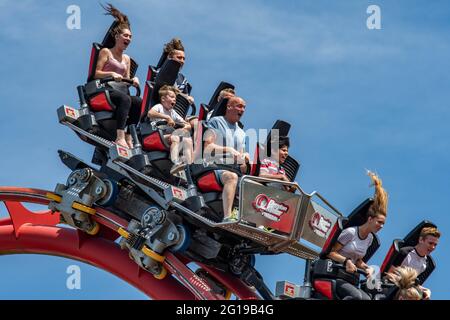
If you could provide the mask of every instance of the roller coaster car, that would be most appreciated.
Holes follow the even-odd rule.
[[[274,297],[265,285],[260,274],[254,268],[254,253],[271,254],[285,252],[304,259],[313,259],[317,257],[340,214],[317,193],[307,194],[297,184],[245,175],[240,178],[238,199],[239,213],[237,222],[222,223],[221,185],[217,177],[218,166],[191,165],[185,168],[186,181],[174,180],[166,175],[168,160],[168,146],[163,142],[160,125],[143,120],[138,127],[129,126],[136,146],[132,150],[118,146],[101,134],[111,130],[97,121],[97,112],[88,103],[92,104],[85,85],[78,88],[81,106],[80,110],[64,106],[58,109],[59,121],[73,130],[84,140],[96,146],[92,162],[101,168],[95,168],[65,151],[58,151],[62,162],[72,170],[65,184],[57,184],[54,193],[48,195],[50,200],[49,209],[61,212],[61,221],[93,235],[103,230],[92,216],[99,216],[113,224],[121,237],[120,244],[129,251],[131,257],[139,266],[160,278],[166,274],[162,264],[166,250],[177,252],[197,261],[211,265],[223,271],[230,272],[256,288],[262,296],[269,299]],[[157,90],[164,84],[173,83],[174,75],[178,73],[179,63],[166,59],[155,76],[153,68],[149,68],[142,107],[144,119],[148,110],[157,100]],[[293,182],[300,164],[290,157],[284,165]],[[275,182],[297,189],[299,193],[288,192],[264,185]],[[127,225],[102,216],[105,209],[126,220]],[[186,114],[189,107],[181,95],[177,102],[178,112]],[[199,125],[194,136],[198,147],[202,144],[203,126]],[[214,114],[219,115],[224,113],[225,102],[215,108]],[[249,168],[249,174],[258,174],[259,163]],[[274,233],[259,229],[258,224],[274,228]],[[285,122],[277,122],[280,130],[289,130]],[[107,88],[98,88],[107,101]],[[96,63],[95,56],[91,60],[91,72]],[[311,198],[317,198],[326,205],[320,205]],[[95,80],[94,84],[101,87],[102,81]],[[194,150],[198,155],[202,155],[199,148]],[[256,153],[261,152],[258,144]],[[109,40],[103,40],[105,47]]]
[[[281,183],[301,190],[299,194],[276,189],[263,185],[274,180],[243,175],[240,182],[239,205],[240,215],[235,223],[219,223],[210,219],[203,209],[209,208],[202,197],[207,195],[207,183],[199,193],[190,175],[190,166],[187,166],[188,188],[172,185],[142,173],[127,164],[129,149],[122,150],[114,144],[75,127],[79,133],[109,148],[109,158],[98,171],[67,152],[60,151],[61,160],[73,171],[65,184],[58,184],[53,195],[48,196],[53,200],[49,205],[50,209],[61,212],[62,221],[94,235],[99,230],[91,218],[94,214],[99,216],[98,207],[106,208],[130,222],[127,226],[119,225],[118,229],[123,238],[121,244],[130,251],[130,255],[141,267],[159,277],[163,274],[161,262],[166,249],[182,253],[194,260],[212,265],[221,270],[231,272],[257,288],[265,298],[273,298],[254,267],[254,254],[287,252],[298,257],[312,259],[318,256],[319,251],[308,246],[305,241],[321,249],[327,236],[340,214],[330,205],[328,210],[311,200],[314,195],[327,204],[317,193],[305,194],[296,183]],[[273,234],[255,227],[259,225],[267,225],[277,230]],[[198,176],[196,181],[199,186],[202,176]]]
[[[114,22],[110,27],[105,36],[101,44],[97,43],[93,43],[92,47],[89,67],[87,81],[85,85],[77,87],[81,108],[77,109],[67,106],[63,106],[57,110],[60,120],[65,120],[89,132],[106,139],[114,141],[116,138],[117,123],[114,116],[116,108],[110,97],[110,88],[107,82],[114,84],[114,79],[110,77],[102,79],[94,79],[97,62],[101,48],[111,48],[114,44],[114,38],[111,31],[116,27],[117,22]],[[134,77],[138,67],[137,63],[131,58],[130,78]],[[124,79],[122,82],[128,85],[134,85],[130,79]],[[136,95],[140,96],[140,88],[136,88]],[[95,145],[95,142],[87,140],[86,141]]]
[[[356,285],[360,285],[360,275],[366,273],[362,270],[358,270],[357,274],[349,274],[345,271],[345,267],[334,262],[327,258],[342,231],[347,228],[361,225],[366,222],[368,210],[373,202],[373,199],[369,198],[364,201],[356,208],[352,212],[348,217],[340,217],[331,230],[323,247],[318,259],[311,261],[307,261],[305,269],[305,282],[298,292],[297,297],[305,299],[344,299],[336,293],[336,279],[340,278]],[[373,241],[362,260],[367,263],[371,257],[375,254],[380,245],[379,239],[377,235],[373,233]],[[288,296],[292,298],[293,296],[286,295],[284,291],[279,291],[276,295],[283,296]],[[277,287],[281,290],[284,289],[284,282],[280,282]]]

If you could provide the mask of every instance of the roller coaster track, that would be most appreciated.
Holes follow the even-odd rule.
[[[208,284],[186,266],[191,261],[182,256],[173,254],[169,252],[165,253],[164,267],[168,270],[168,276],[161,280],[155,279],[153,275],[137,266],[129,257],[126,250],[121,250],[119,245],[114,242],[120,236],[117,232],[119,226],[126,228],[128,222],[114,214],[100,207],[95,207],[97,213],[92,217],[100,226],[100,230],[94,237],[81,231],[60,224],[60,213],[47,210],[34,212],[26,208],[22,203],[32,203],[47,206],[50,200],[45,195],[49,192],[44,190],[13,187],[0,187],[0,202],[4,202],[10,217],[0,219],[0,254],[39,254],[59,256],[84,262],[113,274],[135,287],[152,299],[175,300],[184,300],[225,299],[222,295],[213,292]],[[203,264],[197,263],[239,299],[259,299],[258,295],[241,281],[235,277]]]

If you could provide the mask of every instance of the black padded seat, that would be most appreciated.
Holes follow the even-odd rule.
[[[95,72],[96,67],[99,53],[102,48],[109,48],[109,49],[113,47],[115,43],[115,39],[112,33],[113,29],[118,25],[118,21],[114,21],[109,28],[104,37],[101,43],[93,43],[92,47],[90,63],[88,75],[87,82],[94,80]],[[131,65],[130,66],[130,78],[132,79],[136,74],[137,68],[138,70],[138,65],[136,61],[130,58]]]
[[[328,255],[331,251],[339,236],[344,229],[351,227],[359,226],[363,224],[367,221],[368,211],[370,207],[374,200],[372,198],[368,198],[352,211],[348,217],[342,217],[338,218],[338,221],[333,228],[320,254],[320,259],[326,259]],[[380,246],[380,242],[379,238],[376,234],[372,233],[373,237],[373,241],[362,260],[367,263],[377,250]]]
[[[386,256],[380,269],[381,274],[384,274],[389,271],[390,267],[394,264],[400,264],[406,256],[406,251],[410,252],[409,251],[409,248],[413,248],[419,241],[420,234],[423,228],[427,227],[431,227],[438,228],[435,224],[429,221],[426,220],[422,221],[416,226],[402,239],[395,239],[392,244]],[[427,256],[427,266],[424,272],[419,275],[417,279],[418,283],[422,285],[424,283],[434,270],[436,266],[434,259],[430,256]],[[404,248],[408,250],[402,250]]]
[[[217,104],[212,114],[210,119],[214,117],[220,116],[224,116],[226,111],[226,107],[229,99],[225,98],[224,98]]]
[[[160,69],[160,70],[156,72],[154,68],[150,67],[149,72],[157,73],[154,75],[154,81],[150,80],[152,79],[146,81],[146,89],[145,87],[143,106],[144,111],[142,114],[142,118],[146,120],[149,109],[160,102],[159,94],[159,90],[162,86],[167,85],[172,85],[175,83],[177,75],[181,66],[179,62],[172,60],[166,60],[166,61]]]
[[[235,89],[235,86],[227,82],[221,81],[215,90],[209,101],[208,106],[209,111],[215,109],[217,102],[218,97],[221,91],[225,89]]]
[[[277,120],[274,124],[269,132],[263,145],[257,144],[254,157],[254,163],[251,170],[251,175],[258,176],[260,172],[260,167],[261,163],[260,156],[266,149],[267,151],[267,156],[271,156],[271,150],[272,130],[279,130],[279,136],[288,136],[291,126],[288,122],[281,120]],[[294,181],[297,175],[300,168],[300,163],[295,159],[291,156],[288,156],[285,161],[281,166],[285,171],[286,175],[292,183]]]
[[[191,105],[185,96],[178,94],[176,98],[176,103],[174,107],[174,110],[184,119],[185,119],[187,115],[190,108],[192,109],[190,114],[191,116],[195,115],[196,112],[195,105]]]
[[[288,156],[285,160],[285,161],[281,166],[285,171],[285,173],[288,178],[291,182],[294,182],[300,168],[300,163],[292,157],[289,154]]]

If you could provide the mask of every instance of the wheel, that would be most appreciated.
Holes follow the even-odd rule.
[[[167,271],[165,267],[163,266],[161,266],[161,272],[157,275],[153,275],[156,279],[160,280],[164,279],[167,275]]]
[[[102,199],[98,200],[97,203],[102,206],[107,207],[112,206],[116,200],[119,192],[119,190],[117,182],[109,179],[104,179],[103,181],[107,187],[107,191],[105,195]]]
[[[238,254],[234,256],[233,256],[229,262],[229,269],[231,273],[235,275],[240,276],[245,268],[248,266],[254,267],[256,259],[255,260],[255,255],[251,254]]]
[[[182,252],[186,251],[189,246],[191,242],[191,234],[189,228],[181,224],[176,226],[178,231],[179,231],[180,238],[178,242],[175,246],[174,246],[169,249],[173,252]]]
[[[146,255],[156,261],[161,263],[165,260],[165,256],[160,255],[147,247],[145,244],[141,251]]]
[[[225,294],[224,297],[226,300],[230,300],[231,299],[232,291],[231,291],[227,289]]]
[[[99,224],[97,222],[93,221],[93,228],[92,226],[91,230],[85,232],[88,233],[90,235],[95,235],[99,232],[100,228]]]

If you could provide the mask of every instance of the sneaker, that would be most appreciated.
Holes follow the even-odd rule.
[[[222,222],[225,223],[236,222],[237,220],[238,219],[232,216],[230,217],[224,218]]]
[[[182,170],[186,167],[186,164],[179,162],[181,163],[175,163],[172,167],[170,171],[170,175],[171,173],[172,175],[177,173]]]
[[[275,229],[263,226],[264,225],[260,225],[259,227],[258,225],[258,229],[259,229],[266,232],[271,233],[274,231],[275,231]]]
[[[239,212],[238,208],[234,207],[231,213],[231,217],[236,220],[238,219],[238,216]]]

